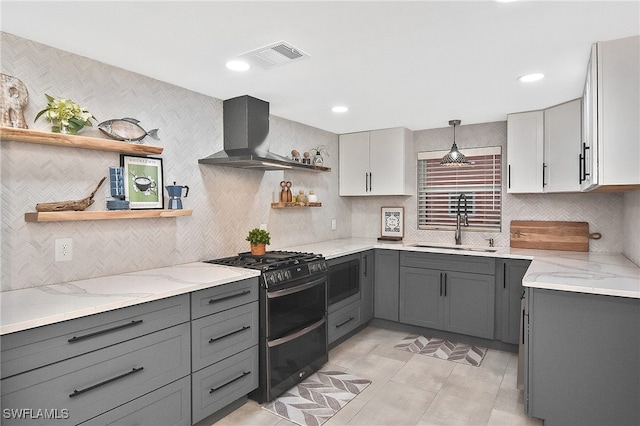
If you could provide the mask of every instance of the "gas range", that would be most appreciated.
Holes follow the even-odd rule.
[[[249,252],[240,253],[236,256],[205,261],[207,263],[261,270],[262,274],[262,283],[266,289],[275,285],[284,284],[291,281],[311,276],[315,274],[324,273],[328,270],[324,257],[318,254],[301,252],[277,251],[270,251],[263,255],[253,255]]]

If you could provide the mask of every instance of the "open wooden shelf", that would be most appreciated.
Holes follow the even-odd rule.
[[[150,154],[161,154],[163,151],[163,147],[141,144],[131,143],[107,139],[49,132],[17,128],[13,128],[0,126],[0,137],[2,141],[8,141],[77,148],[145,155]]]
[[[271,203],[271,207],[274,209],[295,208],[321,207],[323,203],[317,202],[311,202],[303,204],[291,202],[274,202],[276,203]]]
[[[101,220],[130,219],[155,218],[163,218],[185,216],[192,216],[192,210],[180,209],[173,210],[165,209],[160,209],[156,210],[119,210],[97,211],[71,211],[49,212],[29,212],[25,213],[25,222],[47,222],[70,221]]]

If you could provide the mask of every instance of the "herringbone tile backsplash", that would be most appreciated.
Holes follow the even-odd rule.
[[[178,87],[1,32],[2,73],[17,77],[27,85],[30,99],[24,115],[31,129],[50,130],[45,119],[33,122],[36,113],[46,105],[44,94],[72,99],[88,109],[101,121],[113,118],[134,117],[147,130],[159,128],[160,142],[148,138],[145,142],[163,146],[164,184],[175,182],[191,187],[188,198],[183,199],[184,207],[193,210],[193,216],[179,218],[39,223],[25,223],[23,213],[35,210],[36,203],[84,198],[120,159],[116,153],[9,142],[0,144],[1,206],[2,226],[0,235],[2,291],[31,287],[227,256],[249,249],[245,237],[249,229],[266,223],[272,235],[272,249],[351,236],[377,238],[380,234],[380,206],[405,206],[406,239],[453,242],[453,233],[445,231],[417,231],[415,197],[338,197],[338,135],[276,117],[271,116],[269,140],[273,152],[287,156],[292,148],[303,152],[318,144],[329,145],[331,156],[325,159],[332,173],[264,172],[198,165],[197,160],[222,149],[222,101]],[[620,194],[505,195],[502,233],[463,233],[464,244],[486,244],[484,238],[494,237],[498,246],[509,246],[508,222],[513,219],[565,220],[589,221],[592,230],[603,233],[603,240],[591,242],[591,251],[619,252],[625,247],[640,264],[639,229],[637,224],[638,196],[638,192],[624,197]],[[270,208],[273,193],[279,191],[280,180],[292,180],[294,189],[314,189],[323,205],[319,208],[282,210]],[[459,146],[506,146],[506,122],[497,122],[459,127]],[[449,149],[451,141],[451,128],[415,131],[415,151]],[[54,262],[54,243],[57,238],[73,238],[73,261]],[[104,210],[110,190],[106,181],[89,210]],[[83,130],[82,135],[105,137],[94,127]],[[331,218],[337,218],[338,230],[330,230]],[[632,234],[623,233],[623,224]]]

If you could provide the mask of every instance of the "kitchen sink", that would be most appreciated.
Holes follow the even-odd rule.
[[[469,247],[461,246],[441,245],[437,245],[425,243],[417,243],[410,246],[415,247],[431,248],[440,249],[445,249],[462,251],[485,252],[496,252],[498,248],[482,247]]]

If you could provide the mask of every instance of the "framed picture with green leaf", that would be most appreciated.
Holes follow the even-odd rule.
[[[125,200],[129,200],[131,209],[164,209],[163,184],[163,164],[161,158],[157,158],[141,156],[136,156],[121,154],[120,159],[121,165],[124,169],[125,183]]]

